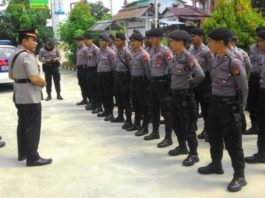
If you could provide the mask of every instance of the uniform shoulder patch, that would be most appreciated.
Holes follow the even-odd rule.
[[[144,62],[148,62],[150,59],[150,58],[149,54],[145,52],[143,56],[143,58]]]
[[[187,66],[191,69],[193,69],[195,66],[195,61],[193,56],[189,56],[187,60]]]
[[[240,74],[240,66],[236,64],[232,65],[232,69],[231,67],[232,71],[232,74],[235,76],[239,76]]]
[[[170,50],[166,50],[165,55],[167,61],[170,61],[172,58],[172,52],[171,54]]]

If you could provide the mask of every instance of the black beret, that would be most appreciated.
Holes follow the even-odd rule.
[[[162,37],[163,35],[163,30],[159,28],[154,28],[156,29],[152,29],[148,31],[148,35],[151,37]]]
[[[141,32],[139,30],[135,29],[134,28],[133,33],[137,33],[141,34]]]
[[[219,28],[212,30],[208,35],[211,39],[216,40],[224,40],[231,39],[233,34],[232,33],[229,29],[225,28]]]
[[[105,34],[100,34],[99,37],[100,40],[109,41],[109,37]]]
[[[130,40],[132,40],[143,41],[144,39],[143,35],[140,33],[134,33],[130,36]]]
[[[32,29],[23,29],[18,31],[19,35],[22,36],[26,36],[24,35],[28,36],[37,37],[38,31],[34,28],[30,28]]]
[[[256,33],[257,33],[262,30],[265,30],[265,26],[257,26],[256,29]]]
[[[109,36],[109,40],[110,39],[114,40],[115,39],[113,35],[111,33]]]
[[[84,40],[84,37],[80,35],[75,38],[78,42],[79,41]]]
[[[169,38],[171,38],[171,39],[179,41],[180,40],[186,41],[190,40],[190,36],[186,31],[180,30],[176,30],[174,31],[169,34]]]
[[[116,38],[123,40],[123,41],[126,40],[125,34],[120,32],[116,33]]]
[[[84,38],[87,39],[93,39],[93,36],[91,32],[87,32],[86,34],[85,32]]]
[[[258,37],[259,37],[264,40],[265,40],[265,29],[263,30],[262,30],[257,33]]]
[[[236,41],[238,38],[238,36],[236,34],[232,33],[231,38],[232,41]]]
[[[191,34],[195,35],[202,36],[204,35],[204,31],[201,29],[196,27],[191,29]]]

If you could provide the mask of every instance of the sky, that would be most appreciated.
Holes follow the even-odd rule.
[[[112,0],[113,9],[113,14],[115,14],[122,8],[124,1],[125,0]],[[111,0],[101,0],[106,7],[110,9],[111,8],[110,4],[111,6],[110,2]],[[100,0],[98,0],[88,0],[88,2],[96,2]],[[136,0],[127,0],[128,3],[135,1]],[[186,2],[190,2],[192,0],[185,0]]]

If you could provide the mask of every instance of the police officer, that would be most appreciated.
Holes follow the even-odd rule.
[[[144,48],[149,54],[152,46],[151,45],[149,31],[147,31],[145,32],[144,43]]]
[[[259,69],[260,56],[261,52],[258,46],[258,38],[257,36],[257,41],[251,46],[250,50],[249,55],[252,65],[252,70],[250,74],[248,83],[249,89],[248,97],[247,102],[247,109],[249,112],[251,123],[251,127],[247,130],[245,134],[257,134],[258,132],[258,121],[257,106],[259,98],[259,90],[260,86],[259,82],[260,78]],[[256,29],[256,33],[257,33],[265,28],[264,26],[258,26]]]
[[[108,47],[114,51],[115,52],[116,51],[115,42],[115,37],[111,34],[110,33],[108,43]]]
[[[150,57],[148,53],[142,48],[142,44],[144,39],[143,35],[139,33],[133,33],[130,37],[132,50],[131,55],[131,94],[133,107],[135,111],[135,121],[131,128],[127,128],[127,131],[132,131],[139,130],[134,134],[137,136],[142,136],[148,133],[148,123],[149,119],[148,112],[148,107],[150,88]],[[142,127],[140,123],[142,118],[143,120]]]
[[[38,64],[36,59],[34,55],[37,45],[37,33],[35,29],[28,29],[19,31],[19,44],[18,49],[11,58],[11,65],[9,71],[9,77],[14,80],[14,102],[18,112],[17,140],[18,144],[18,160],[21,161],[27,159],[26,166],[38,166],[50,164],[53,161],[50,159],[45,159],[40,157],[38,151],[38,147],[40,138],[41,122],[41,90],[46,84],[45,80],[41,78],[39,74],[40,72]]]
[[[252,156],[244,158],[247,163],[265,163],[265,112],[265,30],[263,30],[257,33],[258,39],[258,43],[257,43],[260,50],[261,57],[260,58],[259,67],[258,72],[259,70],[260,79],[259,83],[260,83],[259,97],[258,106],[258,128],[259,126],[258,135],[258,140],[257,142],[258,152]]]
[[[193,47],[190,51],[197,59],[204,72],[205,76],[204,80],[194,89],[195,93],[197,102],[200,104],[204,123],[205,126],[205,124],[208,112],[209,101],[211,93],[211,83],[209,71],[209,65],[213,56],[212,55],[209,49],[203,42],[204,31],[202,29],[198,28],[194,28],[192,29],[191,30],[191,34]],[[203,130],[198,136],[199,139],[207,139],[207,134],[204,126],[204,129]]]
[[[84,40],[85,44],[87,47],[87,68],[86,66],[87,71],[86,76],[87,88],[87,92],[89,100],[89,103],[86,105],[86,109],[89,110],[95,110],[100,107],[97,91],[97,67],[99,55],[99,49],[93,42],[93,35],[89,32],[84,35]]]
[[[227,29],[221,27],[210,32],[209,35],[208,45],[212,53],[216,54],[211,64],[212,92],[206,126],[210,144],[210,151],[212,162],[207,166],[199,168],[198,171],[201,174],[223,174],[222,163],[221,165],[224,144],[229,153],[234,171],[233,178],[226,189],[231,192],[236,192],[241,190],[241,188],[247,184],[245,179],[244,172],[245,163],[244,162],[244,156],[242,146],[241,123],[241,114],[242,108],[241,104],[245,105],[247,96],[248,89],[246,75],[241,61],[228,50],[229,39],[232,33]]]
[[[40,49],[39,56],[39,61],[43,63],[43,70],[45,75],[45,79],[47,83],[46,88],[47,95],[46,101],[48,101],[52,99],[51,93],[52,79],[53,78],[57,95],[57,99],[59,100],[63,100],[63,99],[60,93],[61,92],[60,79],[60,71],[59,73],[60,62],[61,56],[59,51],[54,45],[54,41],[50,38],[48,38],[46,42],[46,43],[45,47]]]
[[[109,121],[113,119],[113,73],[115,69],[115,52],[110,48],[108,46],[109,37],[105,34],[100,34],[99,37],[99,44],[100,50],[98,64],[97,70],[98,80],[98,89],[100,100],[100,102],[102,102],[104,109],[104,111],[98,114],[97,113],[98,117],[105,117],[104,119],[105,121]]]
[[[190,37],[190,35],[185,31],[178,30],[173,32],[169,34],[169,45],[174,54],[174,56],[172,60],[169,68],[169,72],[171,75],[172,103],[171,105],[172,113],[172,117],[173,129],[175,132],[179,142],[179,146],[174,149],[169,151],[169,156],[174,156],[182,154],[189,154],[187,158],[183,162],[183,166],[191,166],[198,162],[199,160],[197,151],[198,143],[196,136],[197,124],[197,114],[195,97],[193,89],[204,79],[204,73],[196,58],[185,48],[186,44]],[[188,142],[189,152],[186,146],[186,141]]]
[[[3,140],[2,142],[2,137],[0,135],[0,148],[1,148],[5,146],[5,142]]]
[[[125,47],[125,41],[126,39],[124,34],[122,33],[118,33],[116,34],[115,43],[117,51],[116,52],[116,64],[115,62],[116,69],[114,85],[115,93],[115,98],[117,103],[118,109],[118,117],[117,117],[110,122],[124,122],[124,121],[123,113],[125,109],[126,119],[126,120],[122,127],[124,129],[131,127],[132,123],[131,119],[132,109],[131,111],[130,92],[130,61],[131,59],[129,50]]]
[[[151,140],[160,138],[159,132],[160,118],[160,110],[165,120],[165,127],[166,135],[163,141],[156,145],[160,148],[166,147],[172,145],[172,137],[171,139],[172,129],[171,111],[170,106],[171,106],[170,85],[170,79],[167,74],[168,70],[168,65],[172,58],[172,52],[168,48],[161,44],[161,40],[163,35],[163,29],[153,29],[147,32],[149,36],[150,42],[152,46],[150,50],[151,64],[151,92],[150,97],[151,101],[152,123],[153,129],[152,133],[144,137],[145,140]]]
[[[77,36],[76,39],[77,44],[76,57],[77,74],[78,82],[81,90],[82,100],[76,104],[79,105],[84,105],[88,103],[88,95],[87,90],[88,92],[87,81],[87,75],[86,77],[87,71],[87,65],[88,53],[87,48],[84,43],[84,37],[82,36]]]

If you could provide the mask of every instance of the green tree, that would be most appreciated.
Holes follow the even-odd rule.
[[[10,39],[15,44],[17,44],[17,39],[18,33],[17,35],[18,30],[28,28],[37,28],[38,32],[39,32],[38,39],[39,47],[43,45],[43,44],[47,38],[48,37],[52,37],[53,35],[52,31],[48,28],[46,26],[46,22],[49,17],[50,19],[50,12],[48,8],[44,9],[30,9],[29,4],[29,0],[11,0],[7,8],[4,12],[1,13],[0,20],[0,39]]]
[[[224,27],[228,28],[234,32],[238,37],[238,45],[246,50],[255,40],[255,30],[256,26],[265,24],[264,18],[252,8],[251,4],[249,0],[236,0],[234,1],[224,1],[219,4],[215,9],[211,17],[203,22],[202,26],[206,33],[207,33],[213,29],[219,27]]]
[[[91,15],[95,17],[96,20],[111,19],[111,15],[109,14],[110,10],[111,9],[106,8],[101,1],[96,2],[98,3],[88,3],[90,7],[90,11]]]
[[[75,62],[75,54],[76,48],[75,37],[79,35],[83,35],[95,22],[95,18],[91,15],[90,11],[90,7],[87,3],[83,2],[79,2],[74,8],[71,12],[68,19],[65,23],[61,24],[58,31],[58,35],[61,41],[62,41],[67,44],[66,51],[66,56],[71,62]]]

